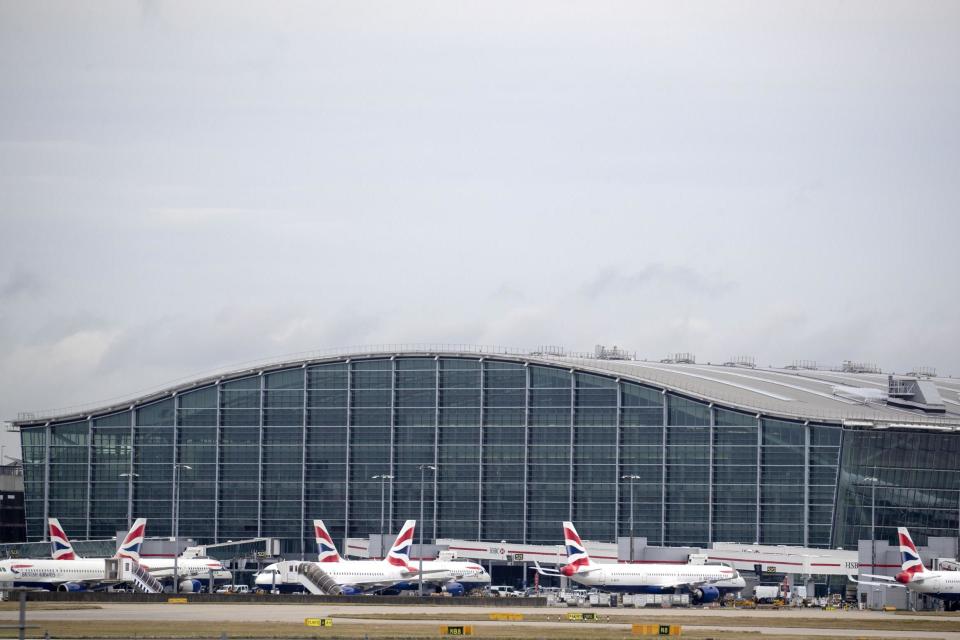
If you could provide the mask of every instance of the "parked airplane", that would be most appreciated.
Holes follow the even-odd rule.
[[[409,551],[412,543],[416,520],[407,520],[402,528],[388,554],[383,560],[364,560],[358,561],[338,560],[321,560],[313,564],[317,566],[340,586],[344,595],[353,595],[369,591],[378,591],[414,580],[420,575],[415,567],[410,565]],[[287,561],[269,565],[256,575],[255,583],[257,588],[268,590],[275,589],[282,592],[297,591],[302,590],[302,583],[287,580],[285,576],[296,571],[300,565],[308,561]]]
[[[0,561],[0,583],[11,583],[11,587],[18,587],[65,591],[81,591],[91,589],[108,582],[106,575],[106,559],[62,559],[65,554],[61,552],[61,559],[12,559]],[[139,551],[144,538],[146,519],[136,519],[133,526],[123,539],[120,548],[113,557],[117,559],[130,559],[138,563],[140,559]]]
[[[871,574],[861,574],[873,580],[868,581],[857,580],[855,576],[849,576],[851,581],[863,584],[900,588],[905,588],[911,591],[943,600],[945,611],[960,611],[960,571],[932,571],[925,568],[915,545],[907,529],[903,527],[898,527],[898,536],[902,563],[901,570],[895,577]]]
[[[180,580],[179,592],[200,592],[208,581],[212,572],[215,583],[232,582],[232,574],[223,567],[222,563],[214,559],[185,553],[177,559],[177,575]],[[49,518],[48,522],[51,541],[53,558],[63,560],[81,560],[82,558],[74,549],[70,540],[56,518]],[[151,573],[155,578],[162,579],[172,578],[174,574],[174,559],[170,557],[139,557],[139,543],[137,543],[137,562]],[[145,532],[147,519],[138,519],[143,530],[139,532],[141,543]],[[130,557],[122,546],[114,557]]]
[[[673,593],[677,590],[688,591],[696,604],[713,602],[720,598],[722,591],[738,591],[745,587],[745,582],[733,568],[724,565],[692,564],[595,564],[590,558],[572,522],[563,522],[564,536],[569,561],[558,570],[543,569],[536,563],[536,570],[542,575],[567,577],[583,585],[610,591],[640,593]]]
[[[425,575],[429,573],[429,579],[423,579],[426,584],[439,586],[443,590],[455,596],[463,595],[467,591],[488,585],[492,578],[479,563],[446,559],[422,561]],[[316,541],[318,548],[318,563],[344,562],[337,550],[335,545],[322,520],[313,520]],[[418,580],[413,582],[400,584],[393,587],[400,590],[416,588]],[[414,562],[414,566],[419,568],[419,562]]]

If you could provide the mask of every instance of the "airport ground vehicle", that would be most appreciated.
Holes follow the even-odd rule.
[[[241,585],[232,584],[228,585],[224,585],[216,589],[215,593],[228,593],[245,594],[250,593],[250,589],[248,585]]]

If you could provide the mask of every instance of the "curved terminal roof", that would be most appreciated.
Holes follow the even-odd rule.
[[[59,410],[20,414],[13,424],[21,426],[41,424],[113,412],[213,383],[258,373],[327,362],[388,357],[419,356],[486,358],[582,370],[644,384],[727,407],[795,420],[835,423],[874,428],[913,428],[960,432],[960,378],[931,378],[942,398],[946,411],[939,414],[895,407],[874,396],[887,391],[887,374],[851,373],[809,369],[750,368],[738,366],[664,363],[641,360],[617,360],[545,353],[537,351],[466,345],[375,345],[303,354],[245,364],[207,374],[127,398]],[[836,386],[868,390],[863,394],[836,394]]]

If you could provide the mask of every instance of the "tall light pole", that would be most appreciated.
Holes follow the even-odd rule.
[[[876,521],[875,516],[875,491],[878,480],[877,476],[865,477],[864,480],[871,483],[871,571],[876,572],[875,543],[876,539],[875,530],[875,525]]]
[[[420,465],[420,519],[418,524],[419,548],[418,590],[418,596],[424,597],[423,576],[423,550],[424,506],[424,474],[425,470],[429,469],[436,473],[436,467],[431,465]]]
[[[173,512],[173,525],[175,546],[175,550],[173,569],[173,581],[174,593],[179,593],[178,567],[179,545],[179,516],[180,472],[181,468],[185,469],[192,470],[191,466],[181,463],[176,463],[174,466],[174,489]]]
[[[635,480],[640,480],[642,476],[636,475],[623,475],[620,479],[629,481],[630,491],[630,545],[629,560],[632,564],[634,560],[634,502],[633,489]]]
[[[382,552],[384,530],[385,510],[384,506],[385,492],[385,480],[394,479],[394,475],[383,474],[371,476],[371,479],[379,479],[381,486],[381,504],[380,527],[380,532],[381,538],[380,543]]]
[[[133,478],[139,477],[139,474],[134,472],[127,473],[122,473],[117,477],[128,478],[128,494],[127,517],[127,529],[129,530],[132,525],[132,511],[131,513],[132,502],[131,498],[132,494],[132,488]]]

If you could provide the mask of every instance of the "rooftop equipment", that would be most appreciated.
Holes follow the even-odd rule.
[[[873,374],[881,373],[881,370],[879,366],[873,363],[859,362],[854,362],[846,359],[842,364],[841,371],[845,373],[875,373]]]
[[[688,352],[681,352],[679,353],[671,354],[666,358],[660,361],[661,363],[676,364],[696,364],[695,354]]]
[[[615,345],[609,348],[599,344],[595,346],[594,358],[605,360],[630,360],[635,359],[633,355]]]
[[[916,377],[889,375],[888,380],[887,404],[907,408],[922,410],[926,412],[939,413],[945,413],[945,405],[934,383],[927,379],[920,379]]]
[[[786,369],[795,370],[817,370],[818,368],[817,362],[814,360],[794,360],[791,364],[785,367]]]
[[[536,350],[531,352],[530,355],[539,356],[545,356],[564,357],[566,354],[564,347],[555,345],[541,345]]]

